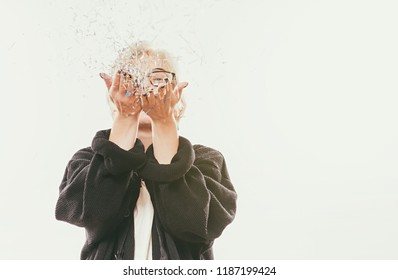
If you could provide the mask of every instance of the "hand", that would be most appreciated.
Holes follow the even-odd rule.
[[[119,113],[125,117],[135,115],[133,116],[138,116],[140,111],[142,110],[141,101],[140,97],[129,93],[134,92],[130,85],[126,87],[124,83],[124,76],[117,72],[112,80],[109,75],[102,73],[100,75],[104,80],[108,89],[109,96],[111,100],[115,105]]]
[[[142,110],[151,118],[153,122],[165,122],[171,119],[174,120],[175,118],[175,106],[181,99],[183,89],[189,84],[186,82],[178,83],[176,86],[174,82],[170,83],[167,83],[167,85],[158,89],[158,94],[156,95],[152,92],[148,94],[142,96]]]
[[[109,94],[109,96],[117,108],[117,114],[113,116],[114,119],[109,138],[110,141],[116,144],[121,148],[125,150],[130,150],[134,145],[136,141],[138,128],[139,113],[141,109],[141,101],[133,95],[129,96],[126,96],[126,90],[123,85],[123,81],[120,74],[116,73],[113,79],[108,75],[104,73],[100,73],[101,78],[105,81]]]

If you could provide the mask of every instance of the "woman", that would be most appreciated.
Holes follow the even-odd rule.
[[[236,194],[229,177],[224,159],[221,153],[213,149],[200,145],[193,145],[186,139],[178,134],[178,121],[183,110],[182,93],[188,83],[178,83],[170,63],[164,53],[140,46],[125,50],[119,58],[113,78],[103,73],[99,74],[106,82],[111,103],[114,107],[113,116],[113,124],[111,129],[97,132],[90,147],[79,150],[68,163],[60,188],[60,192],[56,207],[56,218],[86,229],[86,241],[81,253],[81,259],[213,259],[212,245],[215,239],[221,235],[226,226],[233,221],[236,209]]]

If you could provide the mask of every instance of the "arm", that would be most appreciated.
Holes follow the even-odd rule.
[[[169,164],[172,159],[177,152],[178,146],[178,137],[179,137],[177,129],[176,114],[178,114],[175,109],[176,105],[181,99],[183,89],[189,84],[184,82],[176,85],[172,84],[168,84],[164,87],[159,89],[158,97],[152,94],[143,98],[143,109],[150,117],[152,121],[152,136],[154,155],[157,161],[161,164]]]
[[[236,194],[227,171],[223,156],[217,151],[201,146],[194,149],[189,141],[182,137],[178,137],[175,118],[175,107],[181,98],[182,90],[187,86],[187,82],[176,85],[170,83],[164,88],[160,89],[157,97],[151,95],[143,100],[143,110],[148,113],[152,120],[153,128],[153,144],[147,150],[147,163],[140,175],[145,179],[150,189],[153,202],[162,224],[166,230],[177,238],[190,242],[209,243],[219,236],[227,225],[234,219],[236,208]]]
[[[113,125],[111,131],[101,131],[97,133],[93,140],[91,148],[82,149],[76,153],[68,164],[60,188],[60,193],[56,207],[56,219],[86,228],[88,245],[102,238],[115,229],[129,212],[132,202],[129,198],[134,199],[132,193],[138,193],[139,183],[131,184],[131,180],[137,180],[136,172],[145,164],[144,146],[137,138],[138,118],[141,107],[136,97],[127,97],[125,88],[121,86],[123,77],[117,72],[111,82],[109,75],[106,80],[110,98],[116,106]],[[128,186],[134,185],[135,189]]]
[[[157,160],[160,164],[169,164],[176,153],[178,149],[179,137],[176,125],[176,122],[173,116],[169,118],[164,120],[158,121],[152,121],[153,127],[153,139],[154,155]]]
[[[157,209],[162,224],[168,232],[180,239],[190,242],[210,242],[221,235],[226,226],[232,222],[235,216],[237,195],[231,182],[223,156],[218,151],[202,146],[193,147],[187,139],[180,136],[178,150],[169,165],[159,164],[154,155],[154,147],[150,146],[147,151],[148,161],[146,166],[140,174],[147,180],[152,192],[154,204]]]
[[[121,148],[125,150],[130,150],[134,145],[136,141],[137,137],[138,126],[139,120],[139,115],[126,116],[116,113],[112,128],[110,133],[109,140],[117,145]]]
[[[130,192],[137,192],[139,184],[135,184],[137,191],[129,187],[131,180],[135,180],[134,173],[140,169],[145,163],[144,147],[138,139],[133,148],[128,151],[122,149],[112,142],[108,140],[110,131],[99,131],[93,139],[91,148],[86,148],[81,150],[76,153],[68,164],[62,181],[59,189],[60,193],[57,201],[55,214],[57,219],[82,227],[86,227],[88,244],[90,244],[99,240],[111,232],[119,225],[126,213],[131,207],[129,199],[125,199]]]

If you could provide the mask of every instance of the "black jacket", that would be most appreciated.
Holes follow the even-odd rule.
[[[152,229],[153,259],[213,259],[212,248],[213,242],[233,220],[236,212],[236,194],[229,177],[224,159],[221,153],[213,149],[200,145],[193,145],[186,139],[180,136],[178,151],[169,165],[158,164],[153,154],[153,146],[149,147],[145,154],[142,142],[138,139],[132,149],[127,152],[109,140],[110,129],[97,132],[90,147],[79,150],[68,163],[59,189],[60,193],[56,206],[56,218],[86,229],[86,242],[81,253],[81,259],[134,259],[134,223],[132,214],[138,197],[142,179],[144,180],[149,191],[155,212]]]

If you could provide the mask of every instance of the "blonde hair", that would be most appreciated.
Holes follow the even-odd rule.
[[[147,42],[136,42],[121,50],[111,68],[111,73],[114,73],[119,70],[126,70],[127,68],[132,66],[138,72],[134,74],[142,75],[155,68],[162,68],[175,73],[176,71],[175,62],[167,52],[163,50],[155,50],[151,48]],[[186,105],[185,97],[184,99],[183,95],[176,107],[177,112],[176,119],[178,123],[185,111]],[[107,99],[112,115],[117,110],[115,105],[110,98],[109,94],[107,94]],[[176,85],[178,82],[178,78],[176,75]]]

